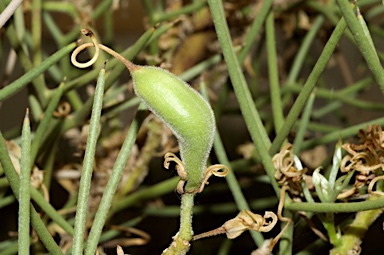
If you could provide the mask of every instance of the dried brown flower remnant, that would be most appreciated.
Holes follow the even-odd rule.
[[[227,221],[220,227],[216,229],[194,236],[192,240],[197,240],[203,238],[225,233],[228,239],[233,239],[237,237],[247,230],[254,230],[260,232],[268,232],[276,225],[277,221],[277,217],[273,212],[267,211],[264,216],[259,215],[255,214],[248,210],[242,210],[236,217],[232,219]],[[267,219],[272,219],[272,221],[267,221]]]
[[[360,144],[345,143],[342,147],[349,153],[343,159],[340,166],[341,172],[357,171],[358,173],[355,178],[355,182],[353,188],[340,194],[337,198],[345,198],[353,195],[361,187],[367,184],[371,180],[374,173],[377,169],[383,169],[384,153],[384,133],[378,124],[376,124],[367,127],[367,130],[359,130]],[[380,177],[376,177],[369,186],[369,192],[371,192],[373,185]]]
[[[360,144],[355,144],[347,143],[343,145],[343,148],[349,153],[351,158],[350,163],[353,165],[349,165],[344,169],[343,167],[341,170],[346,172],[353,168],[353,170],[362,171],[371,171],[376,169],[380,167],[382,162],[384,158],[384,133],[381,127],[377,123],[372,126],[368,126],[366,131],[360,129],[358,135],[360,139]]]
[[[184,192],[184,186],[188,178],[188,176],[184,166],[182,162],[174,153],[169,152],[165,154],[164,159],[165,157],[164,164],[164,168],[169,169],[170,163],[171,162],[175,162],[176,164],[176,170],[179,176],[180,176],[180,180],[178,184],[176,189],[179,194],[183,194]],[[220,164],[216,164],[209,167],[204,171],[203,177],[199,188],[194,191],[194,193],[201,193],[206,185],[209,184],[208,179],[213,175],[217,176],[218,177],[224,177],[228,174],[229,170],[225,165]]]
[[[273,164],[276,169],[275,177],[278,182],[281,186],[287,185],[290,187],[290,191],[294,194],[301,193],[301,187],[300,183],[307,169],[298,169],[294,159],[293,148],[292,144],[288,143],[282,148],[280,152],[275,155],[272,160]]]
[[[205,170],[203,180],[199,188],[196,192],[199,193],[201,193],[206,185],[209,184],[208,179],[213,175],[219,177],[224,177],[228,174],[229,170],[225,165],[220,164],[216,164],[209,167]]]

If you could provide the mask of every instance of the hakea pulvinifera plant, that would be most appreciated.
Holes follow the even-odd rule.
[[[214,133],[216,128],[213,111],[209,103],[195,90],[188,84],[173,74],[161,68],[150,66],[137,66],[113,50],[99,43],[92,31],[83,28],[82,33],[91,38],[92,43],[83,44],[74,50],[70,60],[76,67],[87,68],[96,62],[102,50],[112,55],[124,64],[130,73],[133,81],[135,93],[147,107],[169,127],[178,140],[180,150],[181,160],[171,153],[166,154],[164,165],[167,169],[171,161],[176,162],[176,169],[181,179],[176,189],[182,195],[180,228],[171,245],[162,254],[184,254],[188,251],[190,246],[189,241],[193,238],[192,223],[192,212],[194,195],[202,191],[211,175],[225,176],[229,170],[223,165],[217,165],[206,168],[208,157],[213,144]],[[80,63],[75,59],[79,53],[89,47],[95,47],[95,55],[87,63]]]
[[[342,160],[340,168],[341,172],[345,172],[356,171],[357,173],[354,185],[350,190],[345,191],[338,196],[338,199],[349,197],[357,193],[358,189],[364,186],[369,182],[368,191],[371,194],[384,195],[384,193],[379,191],[374,191],[372,190],[375,183],[379,180],[384,178],[384,176],[376,176],[376,170],[383,169],[384,155],[384,133],[380,125],[376,124],[372,126],[368,126],[366,131],[364,130],[359,130],[360,144],[346,143],[342,146],[348,153]]]

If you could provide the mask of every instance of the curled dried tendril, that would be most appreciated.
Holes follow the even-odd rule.
[[[127,60],[122,56],[113,50],[104,45],[100,44],[94,34],[90,29],[81,29],[81,32],[86,36],[90,37],[92,41],[92,43],[86,43],[79,46],[74,50],[71,56],[71,61],[73,65],[79,68],[86,68],[94,64],[97,60],[100,54],[100,50],[102,50],[108,53],[119,60],[120,61],[126,66],[128,70],[132,70],[136,68],[134,64]],[[85,49],[89,48],[90,47],[95,47],[95,52],[93,57],[88,61],[84,63],[82,63],[78,62],[76,58],[79,53]]]
[[[358,135],[360,139],[360,144],[355,144],[347,143],[342,146],[352,156],[352,160],[354,159],[358,160],[361,159],[361,164],[368,166],[372,166],[377,165],[381,163],[384,157],[384,133],[381,127],[377,123],[372,126],[368,126],[366,131],[360,129]],[[354,157],[359,154],[364,154],[360,157],[356,158]],[[353,170],[359,171],[359,166],[362,166],[357,164],[358,168]],[[361,171],[365,171],[364,169]]]
[[[188,176],[183,163],[174,153],[169,152],[165,154],[164,167],[169,170],[170,162],[175,162],[176,164],[176,170],[178,174],[180,177],[180,181],[179,181],[176,189],[179,194],[184,194],[184,186],[187,180]],[[213,175],[217,176],[218,177],[225,177],[227,174],[229,170],[228,169],[225,165],[218,164],[210,166],[206,169],[203,178],[203,180],[200,186],[197,190],[193,191],[193,193],[198,193],[202,192],[205,186],[205,185],[209,184],[208,179]]]
[[[384,196],[384,192],[378,191],[373,191],[373,188],[377,181],[382,180],[384,180],[384,176],[378,176],[374,178],[369,184],[368,188],[368,192],[372,195]]]
[[[285,196],[286,192],[289,188],[287,185],[283,185],[280,191],[280,198],[278,206],[277,216],[280,221],[287,222],[287,223],[283,229],[280,232],[272,241],[269,246],[270,250],[273,250],[273,248],[278,241],[286,230],[287,230],[289,226],[292,222],[292,219],[285,217],[282,216],[283,207],[284,207]]]
[[[64,102],[60,103],[56,110],[53,114],[53,116],[57,118],[61,118],[65,117],[69,115],[71,111],[71,105],[67,102]]]
[[[183,162],[173,153],[169,152],[165,154],[164,159],[165,157],[164,163],[164,167],[169,170],[170,162],[175,162],[176,164],[176,170],[177,172],[180,177],[180,181],[178,182],[177,187],[176,189],[179,194],[183,194],[184,192],[184,185],[187,179],[187,173],[185,170],[185,168]]]
[[[292,144],[288,143],[282,148],[280,152],[275,155],[272,160],[273,164],[276,169],[275,175],[274,175],[276,179],[281,186],[288,185],[292,193],[301,193],[301,187],[300,183],[304,176],[306,169],[298,169],[295,163]]]
[[[187,177],[187,173],[182,162],[174,153],[169,152],[165,154],[164,159],[165,157],[164,163],[164,167],[169,170],[170,162],[175,162],[176,164],[176,169],[178,174],[181,178],[185,180]]]
[[[97,60],[99,56],[100,52],[100,46],[97,39],[94,35],[92,31],[88,29],[81,29],[81,32],[92,39],[92,43],[86,43],[79,46],[74,50],[71,57],[71,61],[76,67],[81,68],[86,68],[94,64]],[[88,62],[84,63],[79,63],[76,59],[77,56],[80,52],[89,47],[95,47],[95,52],[93,57]]]
[[[369,172],[374,171],[380,168],[382,164],[372,157],[369,153],[365,152],[359,152],[361,153],[357,153],[354,155],[346,155],[342,160],[340,168],[341,172],[346,173],[346,172],[355,171],[353,170],[360,172]]]
[[[374,171],[382,167],[382,164],[376,164],[372,161],[372,157],[370,157],[366,152],[362,152],[354,155],[346,155],[342,160],[340,168],[341,172],[345,172],[356,171],[357,173],[355,177],[355,181],[352,188],[344,191],[337,196],[337,199],[344,199],[352,196],[358,193],[359,189],[364,186],[372,180],[375,176]],[[370,183],[369,187],[374,187],[371,185]],[[372,192],[368,189],[370,194]]]
[[[195,240],[220,234],[226,234],[228,239],[233,239],[237,237],[247,230],[252,230],[260,232],[268,232],[276,225],[277,221],[277,217],[274,213],[269,211],[265,212],[264,216],[259,215],[255,214],[248,210],[242,210],[236,217],[232,219],[227,221],[220,227],[211,231],[206,232],[198,235],[195,235],[192,240]]]
[[[274,156],[272,160],[273,164],[276,169],[275,177],[278,182],[282,187],[280,191],[280,198],[278,206],[277,216],[280,221],[287,222],[285,226],[275,238],[271,242],[268,249],[272,250],[283,234],[288,228],[292,222],[291,218],[283,217],[282,213],[284,205],[286,191],[290,191],[291,193],[296,195],[301,194],[302,190],[301,183],[305,176],[304,175],[307,170],[306,168],[302,169],[301,165],[298,166],[295,160],[295,156],[293,152],[293,148],[292,144],[288,143],[281,149],[281,151]]]
[[[228,174],[229,170],[225,165],[220,164],[216,164],[211,166],[206,169],[204,175],[203,180],[200,186],[197,190],[196,193],[201,193],[203,190],[205,186],[209,184],[208,179],[213,175],[217,177],[224,177]]]
[[[351,189],[339,194],[338,199],[347,198],[357,193],[358,189],[365,185],[370,181],[371,181],[368,186],[368,192],[371,194],[384,195],[384,192],[372,191],[374,184],[379,180],[384,179],[384,177],[380,176],[371,178],[376,175],[377,169],[383,169],[384,155],[384,133],[380,125],[375,124],[367,127],[367,130],[359,130],[359,144],[346,143],[342,147],[349,153],[342,160],[340,168],[341,172],[357,171],[358,172],[355,178],[355,183]]]

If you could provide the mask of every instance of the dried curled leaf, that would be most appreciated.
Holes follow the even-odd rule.
[[[184,186],[188,177],[188,176],[183,163],[174,153],[169,152],[165,154],[164,159],[164,164],[163,162],[164,168],[169,169],[170,163],[171,162],[175,162],[176,164],[176,168],[177,172],[180,177],[180,181],[179,181],[176,189],[179,194],[183,194],[184,192]]]
[[[381,192],[373,192],[372,189],[377,180],[381,180],[381,176],[374,178],[375,175],[378,169],[383,169],[384,151],[384,133],[380,125],[376,124],[367,127],[367,130],[359,130],[359,144],[346,143],[342,146],[348,153],[342,160],[340,170],[343,172],[357,171],[358,173],[355,178],[355,183],[351,189],[344,192],[338,196],[338,199],[350,197],[356,193],[358,189],[370,182],[368,189],[369,193],[379,194]]]
[[[340,169],[345,172],[353,170],[360,171],[373,171],[380,167],[384,156],[384,133],[381,127],[377,123],[372,126],[368,126],[366,131],[362,130],[359,130],[360,144],[355,144],[347,143],[342,146],[350,155],[346,155],[343,160],[343,163]]]
[[[226,232],[227,238],[232,239],[236,238],[246,230],[252,230],[260,232],[268,232],[276,225],[277,221],[277,215],[270,211],[265,212],[264,216],[259,215],[247,210],[243,210],[233,219],[228,221],[222,226]],[[272,221],[268,222],[267,219],[272,219]]]
[[[303,178],[305,173],[308,170],[305,168],[303,169],[300,162],[297,158],[293,153],[293,148],[292,144],[288,143],[282,148],[280,152],[275,155],[272,160],[274,167],[276,168],[275,177],[278,182],[281,186],[285,185],[289,185],[291,193],[301,193],[301,187],[300,183]]]
[[[229,170],[225,165],[220,164],[216,164],[211,166],[206,169],[204,175],[203,180],[199,189],[195,192],[198,193],[202,192],[205,186],[205,185],[209,184],[208,179],[213,175],[217,176],[218,177],[224,177],[228,174]]]
[[[203,238],[225,233],[228,239],[233,239],[237,237],[243,233],[243,232],[248,230],[252,230],[260,232],[268,232],[276,225],[278,218],[273,212],[269,211],[265,212],[264,216],[259,215],[255,214],[248,210],[242,210],[236,217],[226,222],[220,227],[211,231],[200,234],[193,237],[193,240],[197,240]]]
[[[169,169],[170,163],[171,162],[175,162],[176,164],[176,168],[177,172],[180,177],[180,181],[179,181],[176,189],[179,194],[181,194],[185,193],[184,188],[184,186],[187,181],[188,176],[183,163],[174,153],[170,152],[166,153],[164,157],[165,159],[163,164],[166,169]],[[198,193],[202,192],[206,184],[209,184],[208,179],[213,175],[217,176],[218,177],[225,177],[227,174],[229,170],[225,165],[218,164],[208,167],[205,171],[200,185],[201,186],[192,192],[194,193]]]
[[[187,178],[187,174],[185,170],[184,166],[182,162],[174,153],[169,152],[165,154],[164,159],[164,164],[163,162],[164,168],[169,169],[170,163],[171,162],[175,162],[176,164],[176,168],[178,175],[182,178],[180,179],[185,179]]]

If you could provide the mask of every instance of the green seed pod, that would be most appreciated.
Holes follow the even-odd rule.
[[[212,147],[215,128],[215,121],[212,109],[208,102],[196,91],[189,85],[173,74],[163,69],[157,67],[143,66],[135,65],[104,45],[98,43],[92,32],[88,29],[82,29],[82,33],[92,39],[93,43],[84,44],[75,49],[72,55],[71,60],[74,65],[80,68],[84,68],[90,66],[97,60],[100,49],[104,50],[118,59],[125,65],[131,74],[134,84],[134,88],[136,93],[152,112],[162,119],[167,126],[172,130],[178,140],[181,157],[186,172],[186,176],[182,176],[183,181],[187,181],[187,185],[183,191],[189,193],[194,193],[198,191],[202,183],[207,160],[210,151]],[[94,46],[96,49],[94,57],[86,63],[77,63],[76,58],[78,53],[87,48]]]
[[[187,185],[184,192],[193,192],[200,186],[207,159],[212,146],[215,127],[215,122],[213,112],[207,101],[195,90],[189,85],[173,74],[161,68],[148,66],[137,66],[132,64],[129,69],[134,83],[134,88],[138,98],[139,96],[152,112],[162,119],[175,135],[179,143],[181,157],[187,174]]]

